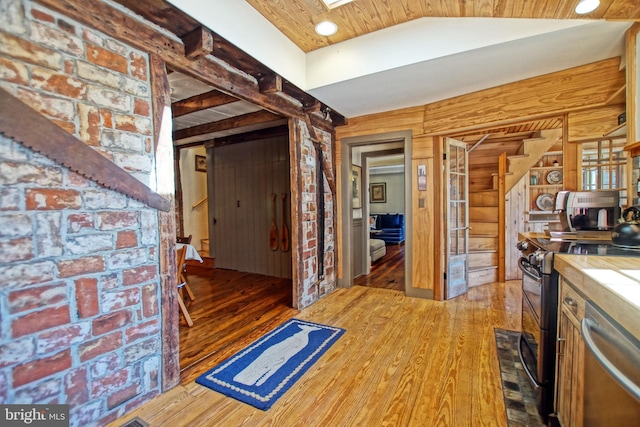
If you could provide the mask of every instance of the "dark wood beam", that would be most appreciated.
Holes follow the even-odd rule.
[[[205,56],[213,52],[213,36],[211,32],[205,28],[200,26],[183,36],[181,38],[185,47],[185,54],[188,59],[197,59]]]
[[[128,172],[121,168],[94,149],[89,146],[54,123],[43,115],[4,90],[0,88],[0,132],[10,138],[106,188],[113,190],[144,203],[153,208],[167,212],[172,208],[171,202],[155,192]]]
[[[35,0],[40,4],[111,36],[133,47],[148,53],[155,53],[160,57],[172,68],[207,83],[220,90],[287,117],[303,118],[304,114],[300,105],[277,94],[264,94],[260,92],[257,84],[240,71],[246,72],[246,70],[235,71],[208,56],[197,59],[190,59],[185,56],[184,46],[181,42],[157,30],[152,26],[130,15],[119,9],[98,1],[78,2],[74,0]],[[173,7],[162,0],[163,7]],[[120,2],[129,8],[130,2]],[[171,9],[171,15],[179,11]],[[174,25],[167,24],[170,30]],[[195,26],[184,33],[193,30]],[[159,4],[158,0],[152,4]]]
[[[176,298],[177,273],[173,248],[173,241],[175,234],[176,204],[173,204],[167,212],[159,211],[158,216],[159,240],[158,259],[161,266],[161,270],[169,274],[160,274],[161,298],[163,346],[162,357],[162,390],[168,390],[180,382],[179,343],[179,317]],[[172,126],[172,120],[164,114],[171,103],[170,89],[165,62],[156,55],[150,55],[150,66],[149,70],[153,96],[154,143],[154,152],[171,149],[172,142],[165,138],[161,138],[163,126]],[[177,190],[174,201],[177,205],[177,212],[182,212],[182,192]],[[180,190],[180,168],[174,166],[176,183],[176,188]],[[166,197],[173,198],[170,192]]]
[[[203,124],[180,130],[174,131],[173,135],[174,141],[191,137],[217,132],[224,131],[241,127],[265,123],[281,120],[284,118],[265,110],[261,110],[256,112],[250,113],[213,122]]]
[[[328,121],[321,118],[316,114],[308,114],[309,118],[313,126],[320,129],[333,134],[335,133],[334,124],[329,122]]]
[[[201,146],[205,146],[206,148],[223,146],[272,138],[289,135],[288,125],[282,125],[273,127],[236,134],[224,137],[191,142],[182,144],[178,144],[174,146],[176,150]]]
[[[283,81],[282,77],[276,74],[271,73],[267,75],[263,75],[258,78],[258,82],[259,88],[261,93],[275,93],[283,91]]]
[[[228,104],[239,101],[239,99],[230,95],[228,95],[217,90],[212,91],[197,95],[175,102],[171,105],[172,111],[172,117],[176,118],[181,116],[206,109]]]
[[[201,23],[169,4],[164,0],[114,0],[118,3],[130,9],[145,19],[166,29],[181,38],[189,32],[202,25]],[[263,78],[272,79],[278,78],[276,73],[223,38],[214,33],[214,51],[213,55],[235,68],[249,74],[259,81]],[[315,98],[289,82],[283,81],[282,92],[304,104]],[[329,112],[333,126],[347,125],[347,119],[339,113],[326,107],[325,110]]]
[[[318,137],[313,125],[310,114],[305,114],[305,123],[307,127],[309,134],[313,144],[320,151],[318,152],[323,153],[322,146],[323,141]],[[334,197],[337,193],[335,180],[332,169],[326,168],[323,171],[326,177],[331,193]]]
[[[323,106],[321,102],[317,100],[313,99],[312,100],[308,100],[303,106],[305,113],[312,113],[316,112],[321,113],[321,110]]]
[[[176,8],[165,0],[115,0],[115,2],[120,4],[140,16],[150,21],[180,37],[186,34],[201,25],[198,21],[180,10]]]
[[[213,142],[213,146],[217,147],[235,144],[260,140],[284,136],[288,136],[288,125],[282,125],[266,129],[248,132],[243,133],[221,138],[216,138]]]

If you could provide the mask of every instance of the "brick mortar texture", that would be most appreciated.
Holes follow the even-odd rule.
[[[301,123],[302,133],[301,138],[303,142],[300,149],[301,155],[300,171],[302,184],[301,205],[302,220],[301,229],[303,236],[303,275],[301,285],[303,289],[298,289],[298,307],[303,308],[312,304],[322,297],[336,289],[335,267],[334,201],[326,177],[324,181],[324,210],[325,214],[324,241],[324,279],[319,280],[317,232],[318,210],[316,196],[316,175],[319,171],[316,156],[316,150],[312,141],[305,123]],[[324,167],[328,170],[333,169],[334,160],[332,154],[332,139],[330,133],[314,128],[316,135],[322,139],[322,147]]]
[[[147,55],[31,2],[22,0],[2,0],[4,14],[0,14],[0,86],[22,100],[89,145],[94,147],[121,167],[146,184],[151,185],[154,156],[152,145],[151,93]]]
[[[103,425],[161,392],[160,276],[157,258],[158,238],[158,213],[143,204],[98,185],[7,138],[0,136],[0,403],[70,403],[72,426]],[[153,132],[147,55],[28,0],[0,0],[0,85],[148,185],[153,185],[154,155],[151,142]]]

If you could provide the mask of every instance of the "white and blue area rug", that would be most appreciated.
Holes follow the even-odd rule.
[[[197,383],[263,410],[269,409],[306,371],[346,330],[296,319],[291,319],[238,353],[196,379]]]

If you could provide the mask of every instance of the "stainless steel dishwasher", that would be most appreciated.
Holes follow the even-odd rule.
[[[582,335],[585,343],[584,372],[584,426],[640,426],[640,342],[632,336],[625,329],[593,303],[587,301],[585,309],[585,316],[581,323]]]

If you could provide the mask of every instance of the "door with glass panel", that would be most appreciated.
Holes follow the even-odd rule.
[[[446,203],[445,213],[446,221],[446,233],[447,239],[445,293],[445,299],[450,299],[468,292],[468,241],[469,231],[468,208],[468,155],[466,143],[449,138],[445,138],[445,163]]]

